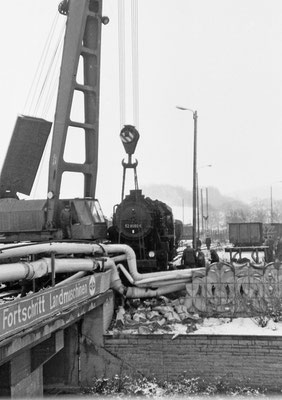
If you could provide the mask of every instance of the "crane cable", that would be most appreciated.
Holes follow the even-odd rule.
[[[59,79],[59,70],[60,56],[58,55],[61,55],[63,51],[63,44],[64,44],[63,40],[63,36],[62,36],[59,43],[57,48],[56,49],[57,54],[56,59],[54,63],[54,66],[48,91],[47,90],[45,106],[43,108],[43,114],[47,114],[51,106],[53,100],[57,91]]]
[[[125,18],[126,9],[124,0],[118,0],[118,40],[119,62],[119,89],[120,111],[120,127],[124,126],[128,118],[126,99],[132,99],[132,114],[131,118],[134,126],[138,129],[139,121],[139,71],[138,48],[138,0],[131,0],[131,13],[130,18]],[[126,25],[126,21],[130,21],[131,25],[131,33],[129,38],[127,35],[127,39],[131,41],[131,69],[127,74],[126,43],[126,37],[125,32],[127,27]],[[127,87],[131,85],[125,78],[130,75],[132,76],[131,90]],[[129,95],[127,96],[128,91]]]
[[[124,0],[120,0],[117,2],[118,6],[118,43],[119,65],[119,100],[120,106],[120,129],[124,125],[125,121],[125,13]]]
[[[58,19],[59,15],[57,11],[52,24],[39,61],[32,84],[31,84],[24,107],[24,112],[29,115],[33,114],[35,116],[39,115],[39,110],[40,106],[46,113],[47,111],[45,102],[48,101],[44,98],[44,94],[47,90],[50,98],[51,94],[50,88],[55,85],[53,84],[52,79],[54,80],[54,66],[57,61],[61,55],[60,49],[63,36],[63,33],[65,29],[65,23],[62,27],[57,39],[57,43],[54,48],[54,50],[51,50],[51,46],[53,45],[56,30],[58,29]],[[49,85],[49,90],[47,89],[47,85]],[[51,74],[53,70],[53,75]],[[52,95],[54,98],[54,93]]]
[[[57,92],[59,76],[59,71],[58,64],[60,61],[62,54],[64,32],[66,27],[65,21],[60,28],[58,23],[59,17],[57,10],[47,38],[41,54],[34,78],[30,87],[24,107],[24,113],[28,115],[32,115],[36,117],[39,115],[45,119]],[[31,198],[35,198],[42,173],[43,165],[49,150],[47,150],[50,146],[51,137],[49,136],[43,153],[30,196]]]
[[[131,18],[125,18],[125,4],[124,0],[118,0],[118,37],[119,59],[119,89],[120,111],[120,125],[121,129],[126,123],[127,117],[128,119],[126,99],[132,99],[132,123],[138,130],[139,124],[139,61],[138,56],[139,52],[138,47],[138,0],[131,0]],[[131,21],[131,34],[129,39],[131,39],[131,71],[127,74],[126,44],[125,39],[126,21]],[[144,235],[138,238],[139,255],[141,258],[145,258],[144,250],[145,248]],[[138,183],[136,169],[134,167],[134,176],[135,190],[138,189]],[[121,243],[121,219],[120,217],[119,228],[118,243]],[[131,84],[131,94],[129,89],[130,84],[125,78],[131,74],[132,79]],[[124,171],[123,183],[125,179],[125,169]],[[122,209],[126,204],[121,203]],[[129,93],[127,98],[128,91]]]
[[[132,42],[132,77],[133,99],[133,123],[138,130],[139,122],[139,65],[138,52],[139,54],[138,47],[138,0],[132,0],[131,15]]]
[[[60,62],[62,53],[63,43],[63,34],[65,27],[61,27],[61,33],[59,37],[49,66],[46,73],[46,76],[42,84],[40,92],[38,101],[35,108],[35,112],[37,113],[39,109],[40,105],[40,101],[42,101],[42,113],[46,115],[49,109],[56,92],[56,86],[58,86],[59,76],[59,72],[58,63]]]

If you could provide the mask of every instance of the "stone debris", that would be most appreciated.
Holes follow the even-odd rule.
[[[160,297],[142,301],[139,299],[128,299],[123,306],[119,306],[116,312],[116,316],[111,325],[110,330],[113,334],[128,333],[134,333],[147,335],[152,334],[172,333],[176,323],[177,324],[182,325],[182,329],[186,327],[185,333],[193,332],[198,329],[196,325],[202,321],[199,315],[189,313],[184,303],[186,298],[182,297],[175,299],[170,299],[164,296]]]
[[[121,306],[120,305],[117,311],[116,318],[116,327],[119,329],[123,327],[125,325],[126,319],[124,316],[125,315],[125,311],[123,307]]]

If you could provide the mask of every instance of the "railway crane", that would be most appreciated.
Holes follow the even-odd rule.
[[[100,61],[101,43],[101,25],[108,23],[108,18],[102,16],[102,0],[64,0],[59,5],[59,12],[65,15],[67,19],[53,130],[49,166],[48,188],[46,198],[39,200],[20,200],[17,194],[30,195],[47,140],[53,124],[45,119],[24,115],[18,116],[0,176],[0,242],[4,242],[57,240],[62,238],[62,232],[60,220],[60,214],[65,205],[70,206],[72,219],[71,225],[72,239],[95,240],[101,240],[106,237],[107,226],[99,202],[95,197],[98,160]],[[61,199],[60,195],[62,176],[66,172],[83,174],[84,183],[84,193],[81,198]],[[70,128],[75,130],[80,137],[80,143],[84,143],[85,161],[81,163],[64,161],[64,152]],[[84,101],[84,118],[82,122],[71,119],[74,95],[78,92],[82,93]],[[77,81],[78,69],[82,62],[82,82]]]

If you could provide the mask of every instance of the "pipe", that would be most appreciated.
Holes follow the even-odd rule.
[[[156,286],[160,290],[167,286],[172,289],[168,289],[168,293],[175,290],[175,285],[185,285],[191,281],[192,277],[192,270],[179,270],[158,272],[154,273],[140,274],[137,271],[135,254],[133,250],[126,245],[123,246],[124,254],[122,255],[114,256],[113,259],[115,262],[123,260],[127,260],[131,276],[128,272],[125,267],[121,264],[119,264],[119,268],[124,274],[131,284],[137,286],[136,290],[139,288],[145,289],[149,287]],[[109,252],[114,252],[117,250],[111,245],[106,245],[105,250]],[[146,291],[146,294],[142,295],[142,297],[150,297],[149,292]],[[193,270],[202,270],[202,268],[198,268]],[[121,251],[121,247],[120,244],[118,250]],[[143,279],[135,279],[137,278],[145,278]],[[125,297],[128,297],[127,293]],[[133,290],[132,288],[129,290]]]
[[[155,277],[151,282],[143,283],[143,285],[141,281],[134,281],[130,274],[129,274],[127,270],[122,264],[118,264],[118,268],[122,271],[130,283],[131,284],[136,286],[136,290],[139,289],[143,289],[148,288],[152,289],[155,285],[158,288],[171,285],[181,284],[185,284],[185,285],[191,281],[191,279],[188,281],[187,279],[183,280],[178,279],[180,280],[163,281],[157,280]],[[148,295],[148,289],[146,289],[146,296],[151,297],[149,296]],[[126,292],[126,297],[128,297],[127,293]],[[130,291],[133,290],[131,287]],[[145,294],[144,296],[141,297],[145,297]]]
[[[185,284],[180,284],[176,285],[171,285],[162,287],[155,290],[145,288],[129,287],[128,288],[126,294],[126,298],[142,298],[153,297],[157,297],[170,293],[178,291],[185,289]]]
[[[109,258],[105,258],[107,259],[99,260],[92,260],[92,262],[94,262],[98,264],[100,268],[98,268],[102,271],[103,267],[105,271],[110,270],[111,270],[110,285],[111,288],[123,294],[125,290],[125,288],[122,284],[118,271],[118,266],[116,266],[113,260]],[[69,279],[69,281],[76,276],[79,278],[79,274],[81,274],[81,276],[85,275],[87,273],[84,271],[82,271],[63,281],[65,284]],[[59,285],[63,282],[61,282],[57,285]]]
[[[188,273],[184,274],[183,273],[179,273],[179,271],[174,271],[175,273],[175,275],[154,276],[149,278],[142,279],[137,281],[136,284],[140,285],[143,284],[149,284],[155,282],[157,282],[161,280],[168,281],[173,279],[177,280],[181,279],[186,281],[191,279],[192,277],[192,271],[191,269],[189,270],[187,270],[187,272],[189,271],[189,275]],[[192,269],[194,270],[196,270],[197,269]]]
[[[55,273],[70,273],[80,271],[76,274],[59,283],[60,286],[65,283],[77,279],[81,276],[85,275],[86,272],[93,272],[99,265],[99,271],[103,268],[106,270],[111,270],[111,288],[112,288],[122,294],[125,292],[125,288],[122,284],[117,268],[117,267],[112,259],[108,258],[101,260],[96,260],[92,258],[87,258],[83,259],[77,258],[69,258],[65,259],[55,259]],[[52,270],[51,264],[52,262],[51,258],[43,258],[39,260],[27,263],[28,262],[4,264],[0,265],[0,282],[8,282],[25,279],[29,280],[41,277],[50,273]]]
[[[80,271],[85,271],[94,272],[97,267],[97,263],[94,259],[90,258],[72,258],[62,259],[59,258],[55,259],[55,272],[58,273],[68,273]],[[42,259],[34,262],[34,264],[41,261],[42,260],[47,263],[47,267],[48,269],[47,273],[51,273],[52,269],[51,266],[51,258],[42,258]]]
[[[59,287],[65,284],[81,278],[86,275],[87,272],[85,271],[80,271],[70,277],[65,279],[65,280],[62,281],[55,285],[55,287]]]
[[[101,254],[110,253],[124,253],[120,256],[115,256],[114,259],[115,263],[119,260],[126,259],[127,261],[130,273],[134,281],[137,281],[142,279],[156,277],[159,279],[166,277],[173,279],[175,278],[178,271],[166,271],[140,274],[137,270],[136,257],[134,251],[128,245],[120,244],[111,244],[101,245],[90,243],[77,243],[75,242],[71,243],[49,242],[47,243],[27,244],[15,246],[3,246],[0,250],[0,259],[24,256],[32,254],[44,253],[67,254],[73,254],[82,253],[86,254],[103,253]],[[191,276],[191,270],[185,270],[182,272],[186,278]]]
[[[187,278],[184,282],[182,281],[172,281],[161,282],[156,276],[154,280],[158,285],[157,289],[151,289],[140,287],[129,287],[125,288],[121,283],[120,279],[111,278],[111,287],[115,290],[117,290],[127,298],[154,297],[180,290],[184,289],[187,282]],[[118,269],[120,269],[125,275],[131,284],[139,286],[140,281],[134,281],[132,277],[128,272],[125,267],[121,264],[116,265],[113,259],[108,259],[106,265],[111,268],[114,274],[119,276]],[[115,287],[113,284],[113,282],[119,282]],[[174,272],[179,272],[178,270]],[[159,286],[162,286],[161,289]]]
[[[128,280],[131,284],[135,284],[135,282],[132,277],[127,270],[122,264],[118,264],[117,266],[123,273]]]
[[[51,258],[42,258],[42,259],[32,262],[13,263],[0,265],[0,282],[9,282],[18,280],[25,279],[29,280],[39,278],[49,273],[51,273],[52,269],[51,264],[52,263]],[[93,272],[97,266],[96,261],[89,258],[87,259],[55,259],[55,273],[68,273],[80,271],[86,271]]]
[[[126,254],[121,254],[123,255],[113,256],[112,258],[116,263],[118,262],[125,261],[127,258]]]
[[[45,243],[27,244],[22,244],[11,246],[4,245],[4,246],[0,248],[0,259],[19,257],[25,256],[33,254],[45,253],[64,254],[79,254],[77,253],[86,254],[93,254],[97,252],[101,253],[102,249],[99,245],[91,243],[75,243],[77,242],[70,243],[50,242]]]
[[[0,265],[0,283],[3,282],[10,282],[18,280],[27,279],[32,279],[34,274],[33,270],[29,263],[15,263],[11,264],[6,264]]]
[[[100,245],[107,253],[125,253],[121,256],[117,256],[113,257],[115,262],[120,261],[126,258],[128,265],[129,270],[132,277],[135,281],[141,280],[141,279],[157,277],[159,279],[166,277],[166,276],[172,279],[177,275],[179,271],[175,270],[171,271],[165,271],[149,273],[141,274],[137,271],[136,257],[134,252],[132,248],[127,245],[123,244],[114,245],[108,244],[110,245]],[[191,278],[191,270],[182,270],[183,277]],[[202,268],[198,269],[199,271],[204,270]]]
[[[96,260],[96,261],[100,266],[101,268],[104,267],[104,270],[111,270],[110,285],[111,288],[117,291],[121,294],[124,295],[126,289],[122,283],[118,272],[118,267],[120,266],[116,266],[115,262],[110,258],[107,258],[103,260]]]
[[[153,297],[159,296],[165,294],[184,289],[187,282],[188,282],[186,278],[184,282],[179,280],[171,281],[167,281],[163,282],[156,278],[154,280],[158,286],[158,288],[154,289],[143,287],[139,287],[141,281],[134,281],[132,277],[128,272],[126,268],[121,264],[116,265],[113,261],[113,270],[120,269],[124,274],[131,284],[137,285],[135,287],[131,287],[125,288],[122,284],[123,291],[119,290],[120,293],[125,295],[126,298]],[[116,289],[112,285],[111,288]],[[148,281],[147,287],[149,282]]]
[[[153,288],[165,286],[173,284],[182,284],[182,283],[186,285],[187,283],[191,283],[192,279],[186,280],[188,279],[172,279],[169,281],[163,281],[161,280],[145,284],[139,284],[139,280],[137,283],[136,281],[136,286],[142,288]]]
[[[126,291],[129,293],[126,297],[131,296],[149,297],[172,292],[181,287],[182,289],[191,277],[191,270],[175,271],[166,271],[151,273],[140,274],[137,270],[136,258],[133,249],[126,245],[120,244],[100,245],[88,243],[65,243],[50,242],[46,243],[30,244],[11,246],[5,246],[0,249],[0,258],[7,258],[24,256],[32,254],[46,253],[65,254],[74,254],[80,253],[89,254],[100,253],[104,254],[123,253],[112,258],[106,258],[105,260],[81,259],[56,259],[55,264],[55,273],[63,272],[88,271],[93,271],[97,265],[104,266],[105,270],[111,269],[111,287],[115,290],[124,295]],[[37,278],[51,272],[51,259],[47,258],[43,258],[40,260],[29,263],[6,264],[0,265],[0,282],[4,282],[9,280],[28,279]],[[127,261],[131,277],[128,277],[131,284],[144,284],[148,286],[154,285],[163,287],[153,290],[139,287],[126,289],[122,284],[119,276],[115,262],[126,259]],[[119,265],[119,268],[124,272],[123,266]],[[13,271],[15,268],[17,272]]]

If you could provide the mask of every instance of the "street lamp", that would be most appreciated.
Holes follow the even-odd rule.
[[[192,206],[193,210],[193,220],[192,225],[193,231],[193,248],[196,249],[196,224],[197,226],[196,219],[197,197],[197,117],[198,119],[197,111],[188,108],[177,106],[176,107],[177,109],[185,111],[189,111],[193,113],[194,127],[194,141],[193,162],[193,202]]]

